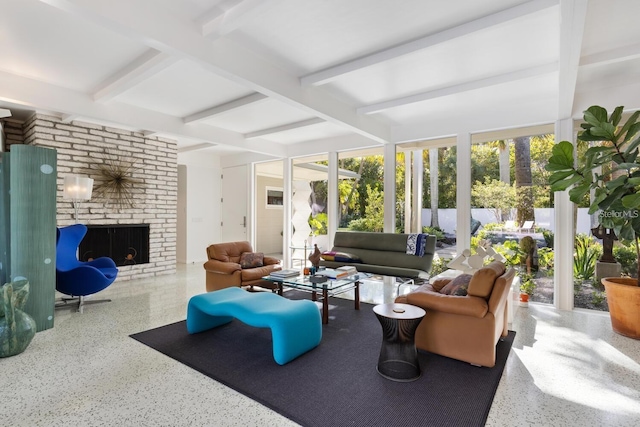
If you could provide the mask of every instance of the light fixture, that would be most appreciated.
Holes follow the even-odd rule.
[[[72,201],[74,209],[74,218],[77,223],[78,217],[78,202],[90,200],[91,198],[94,180],[91,178],[80,176],[71,175],[65,177],[63,188],[63,199]]]

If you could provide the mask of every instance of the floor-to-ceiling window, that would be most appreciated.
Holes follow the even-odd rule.
[[[384,222],[384,160],[383,147],[370,149],[339,153],[338,160],[339,171],[351,172],[350,177],[339,172],[338,183],[339,211],[339,229],[357,231],[383,232]]]

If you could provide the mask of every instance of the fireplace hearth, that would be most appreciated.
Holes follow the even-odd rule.
[[[122,266],[149,263],[149,224],[110,224],[108,225],[87,225],[88,230],[86,235],[79,246],[79,256],[82,261],[87,261],[104,256],[111,258],[115,262],[117,266]]]

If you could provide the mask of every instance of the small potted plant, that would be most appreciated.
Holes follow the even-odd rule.
[[[529,299],[533,294],[536,286],[532,279],[529,275],[522,276],[522,281],[520,287],[520,301],[519,305],[526,307],[528,306]]]

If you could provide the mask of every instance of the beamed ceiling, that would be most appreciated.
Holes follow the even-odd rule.
[[[226,156],[252,152],[267,158],[308,155],[326,151],[374,147],[389,143],[445,138],[463,132],[500,135],[499,131],[551,124],[560,119],[579,116],[589,105],[599,104],[609,108],[624,104],[627,110],[640,109],[640,1],[631,0],[181,0],[0,0],[0,108],[10,109],[16,119],[38,111],[64,118],[111,125],[176,139],[181,151],[201,150]]]

